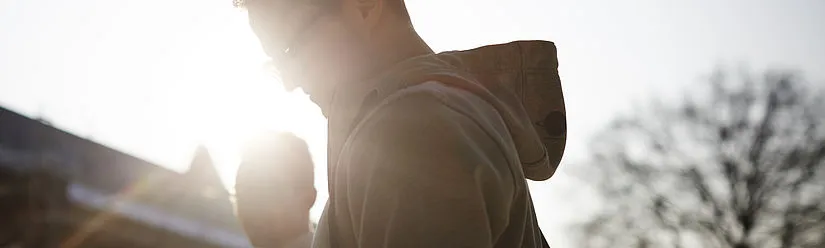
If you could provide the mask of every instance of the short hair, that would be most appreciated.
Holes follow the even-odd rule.
[[[404,0],[386,0],[391,10],[396,11],[400,17],[408,19],[410,18],[408,11],[405,4]],[[245,3],[248,1],[269,1],[267,0],[232,0],[232,3],[235,8],[245,8]],[[327,1],[323,1],[327,4],[340,4],[340,0],[329,0]]]
[[[280,175],[284,175],[286,180],[312,187],[314,179],[314,166],[310,152],[307,143],[302,139],[291,133],[285,132],[274,132],[261,135],[244,147],[242,161],[236,179],[236,186],[249,187],[257,188],[262,187],[267,188],[267,182]],[[236,194],[243,194],[246,192],[236,192]]]

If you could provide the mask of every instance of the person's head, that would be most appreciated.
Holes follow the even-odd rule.
[[[270,58],[288,90],[301,86],[323,110],[332,93],[332,89],[339,83],[363,79],[383,68],[406,58],[432,52],[415,32],[403,0],[234,0],[236,5],[246,9],[249,16],[250,26],[259,39],[265,51]]]
[[[315,201],[316,193],[314,186],[314,172],[312,160],[306,143],[301,139],[289,133],[269,133],[259,137],[253,142],[249,142],[243,152],[242,161],[236,177],[235,191],[237,212],[239,219],[251,242],[258,245],[274,245],[309,232],[309,211]]]

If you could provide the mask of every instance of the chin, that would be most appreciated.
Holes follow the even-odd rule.
[[[282,82],[282,87],[285,92],[292,92],[299,88],[299,87],[293,84],[287,83]]]
[[[310,92],[304,91],[308,96],[311,101],[316,104],[321,104],[318,102],[322,101],[323,97],[316,93],[312,93]]]
[[[339,83],[330,73],[314,74],[303,74],[295,73],[295,71],[290,71],[290,73],[284,75],[283,82],[284,88],[289,91],[292,91],[299,88],[306,94],[307,94],[312,102],[319,106],[322,110],[326,111],[326,107],[331,104],[332,98],[336,84]]]
[[[282,87],[285,91],[290,92],[295,90],[299,88],[304,88],[300,86],[302,85],[295,83],[298,82],[294,77],[283,76],[282,75],[280,79]]]
[[[332,99],[331,99],[334,92],[334,86],[331,84],[327,86],[313,87],[308,85],[304,87],[301,87],[304,93],[308,95],[311,101],[316,104],[323,107],[325,104],[329,104]]]

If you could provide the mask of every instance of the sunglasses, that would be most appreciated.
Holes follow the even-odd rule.
[[[271,61],[267,63],[267,69],[273,72],[278,76],[280,76],[285,64],[294,59],[295,55],[298,54],[303,45],[306,44],[309,37],[310,32],[323,17],[333,13],[333,4],[323,3],[316,1],[311,1],[306,3],[308,8],[312,13],[301,18],[294,34],[290,36],[289,40],[285,41],[283,47],[279,49],[278,53],[272,56],[274,56]]]

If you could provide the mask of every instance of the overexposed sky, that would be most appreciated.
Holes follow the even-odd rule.
[[[194,148],[201,141],[210,146],[229,182],[234,169],[232,148],[244,137],[263,128],[291,130],[308,140],[317,163],[325,163],[325,120],[302,93],[282,93],[276,82],[261,75],[260,64],[264,58],[256,41],[247,27],[244,13],[231,8],[231,0],[97,0],[75,1],[53,0],[0,0],[0,105],[31,116],[41,116],[68,131],[176,170],[186,170]],[[521,39],[555,40],[559,51],[560,68],[568,111],[569,145],[562,167],[572,167],[586,155],[587,136],[618,113],[630,111],[631,104],[658,95],[671,96],[695,83],[719,64],[733,67],[744,65],[754,70],[769,68],[799,69],[810,79],[825,80],[825,0],[694,0],[686,1],[636,0],[627,1],[595,0],[560,1],[556,0],[408,0],[408,5],[417,30],[438,51],[463,49]],[[585,211],[568,201],[585,186],[562,172],[548,182],[531,184],[540,220],[555,247],[573,247],[563,232],[566,222]],[[319,190],[325,190],[325,168],[318,168]],[[317,206],[312,212],[316,217],[321,211]]]

